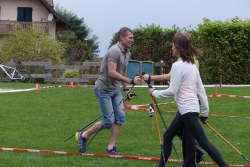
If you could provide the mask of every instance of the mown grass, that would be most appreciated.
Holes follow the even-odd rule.
[[[76,142],[73,138],[64,143],[64,140],[89,123],[101,115],[99,105],[94,95],[93,88],[49,88],[42,89],[38,92],[34,91],[11,93],[0,93],[1,103],[0,114],[1,112],[0,141],[0,147],[65,151],[78,152]],[[207,122],[223,136],[242,153],[247,157],[250,157],[249,124],[249,115],[250,99],[224,98],[209,98],[210,110],[210,114],[225,115],[225,116],[210,116]],[[114,158],[92,157],[73,155],[60,155],[40,153],[31,153],[0,151],[0,167],[15,167],[19,166],[32,167],[36,166],[40,167],[49,166],[67,167],[71,166],[78,167],[95,167],[99,166],[108,167],[124,166],[135,167],[151,167],[159,163],[154,161],[148,161]],[[147,111],[130,110],[126,110],[127,122],[122,128],[121,133],[117,142],[117,148],[124,153],[130,155],[138,155],[159,157],[160,151],[160,146],[155,121],[155,117],[149,117]],[[202,125],[208,138],[218,149],[228,164],[249,164],[244,158],[210,129],[206,126]],[[87,152],[104,154],[109,140],[110,131],[104,130],[99,133],[87,148]],[[147,104],[152,102],[152,98],[148,95],[147,88],[142,88],[134,87],[132,91],[137,95],[127,104]],[[250,95],[250,91],[249,87],[232,88],[224,87],[218,87],[218,93],[237,95]],[[23,88],[35,88],[35,84],[7,83],[0,83],[0,88],[20,89]],[[174,113],[162,112],[162,115],[167,126],[168,126],[175,115]],[[182,157],[181,141],[176,137],[173,142],[177,150],[178,154]],[[161,110],[177,110],[175,104],[169,104],[167,105],[160,105]],[[206,88],[207,95],[213,94],[216,90],[213,88]],[[169,99],[157,99],[157,103],[169,101],[173,101],[173,97]],[[158,116],[162,135],[164,132],[164,125]],[[169,162],[168,167],[180,165],[178,163]],[[245,116],[241,118],[232,118],[227,116]],[[177,158],[173,149],[171,158]],[[206,153],[206,161],[212,161]]]

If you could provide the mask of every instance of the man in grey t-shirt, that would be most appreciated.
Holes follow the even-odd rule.
[[[106,129],[111,130],[111,134],[109,144],[106,151],[107,154],[121,154],[116,148],[116,141],[120,132],[121,125],[126,123],[126,119],[120,89],[120,85],[121,83],[126,94],[128,90],[127,84],[133,84],[138,85],[142,79],[138,76],[132,79],[126,77],[126,68],[128,64],[131,55],[129,49],[132,45],[134,41],[133,31],[126,27],[124,27],[119,30],[117,34],[118,38],[118,42],[110,48],[108,50],[103,59],[101,67],[99,76],[95,84],[94,91],[100,105],[104,119],[101,121],[94,124],[91,128],[84,132],[76,132],[76,137],[78,141],[78,148],[80,152],[85,153],[86,151],[86,142],[89,136],[97,132],[101,127],[101,130]],[[132,99],[130,95],[128,95],[128,99]]]

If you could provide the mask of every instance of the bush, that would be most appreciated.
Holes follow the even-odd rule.
[[[79,73],[79,71],[77,70],[65,70],[61,78],[80,78]],[[66,84],[68,83],[63,83]],[[76,84],[75,82],[74,84]]]
[[[12,28],[15,33],[9,36],[5,36],[3,44],[1,46],[1,51],[0,58],[3,62],[7,62],[12,60],[29,61],[49,61],[49,60],[56,64],[56,59],[60,59],[61,55],[65,52],[65,47],[63,43],[54,38],[51,38],[51,36],[47,34],[42,30],[39,30],[35,28],[36,24],[34,22],[33,26],[23,27],[19,23],[15,23]]]
[[[200,64],[200,73],[204,84],[218,84],[220,81],[220,76],[222,76],[223,84],[250,84],[250,70],[249,66],[250,62],[250,37],[249,33],[250,27],[250,22],[249,18],[244,21],[236,17],[234,18],[223,22],[219,20],[213,22],[208,19],[204,18],[202,24],[199,24],[197,29],[187,30],[184,28],[182,29],[188,31],[191,35],[194,46],[200,49],[204,52],[204,56],[196,56]],[[152,24],[145,27],[139,26],[133,30],[134,34],[134,44],[132,48],[130,48],[131,56],[131,60],[160,62],[162,59],[165,63],[165,72],[170,72],[172,64],[177,60],[172,55],[172,41],[175,33],[181,30],[179,27],[173,26],[172,29],[163,29],[159,26]],[[110,43],[110,46],[117,42],[117,33],[115,33]],[[160,71],[155,67],[154,74],[158,75]]]
[[[63,73],[62,78],[79,78],[79,74],[78,70],[67,70]]]

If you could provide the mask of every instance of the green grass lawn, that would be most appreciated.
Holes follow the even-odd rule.
[[[77,131],[101,115],[99,105],[94,95],[93,88],[46,88],[39,91],[33,91],[10,93],[0,93],[1,103],[0,113],[1,117],[0,136],[0,147],[13,148],[23,148],[30,149],[78,152],[77,144],[74,138],[64,142],[69,137]],[[43,167],[47,166],[60,167],[67,167],[71,166],[78,167],[97,167],[101,166],[106,167],[126,166],[133,167],[153,167],[156,163],[158,166],[158,161],[148,161],[117,158],[92,157],[76,155],[61,155],[41,153],[28,153],[20,152],[0,151],[0,167]],[[209,98],[210,110],[210,114],[214,114],[230,116],[244,116],[241,118],[235,117],[209,116],[208,123],[249,159],[250,155],[250,147],[249,118],[244,118],[250,116],[250,99],[228,98],[216,98]],[[160,146],[155,119],[155,117],[149,117],[147,111],[131,110],[126,110],[127,122],[122,128],[121,133],[117,142],[117,148],[122,152],[129,155],[159,157],[160,153]],[[218,149],[228,164],[249,164],[244,158],[210,129],[206,125],[202,125],[209,139]],[[105,130],[99,133],[87,148],[87,152],[92,153],[104,154],[109,141],[109,131]],[[139,88],[135,86],[131,91],[137,95],[127,104],[147,104],[152,102],[151,98],[148,94],[147,88]],[[231,88],[225,87],[218,87],[218,93],[250,96],[250,87]],[[9,83],[0,83],[0,88],[16,89],[35,88],[35,84]],[[162,115],[167,126],[169,125],[176,113],[162,112]],[[182,157],[181,141],[176,137],[173,142],[180,157]],[[175,104],[169,104],[167,105],[160,105],[161,110],[177,110]],[[173,101],[173,97],[169,99],[157,99],[157,103],[168,102]],[[206,88],[207,95],[214,94],[215,88]],[[158,117],[162,135],[165,130],[163,124],[159,116]],[[169,162],[167,167],[177,167],[179,163]],[[173,149],[170,158],[177,158]],[[206,154],[205,161],[212,162],[209,156]],[[48,85],[39,85],[42,87]]]

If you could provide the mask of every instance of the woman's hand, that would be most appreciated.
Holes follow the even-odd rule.
[[[150,96],[152,96],[152,92],[156,89],[154,88],[149,88],[149,90],[148,91]]]
[[[199,116],[200,121],[204,124],[208,123],[207,122],[207,118],[209,117],[205,117]]]
[[[142,78],[146,83],[148,81],[149,77],[149,75],[148,74],[144,74],[143,76],[142,74]]]

